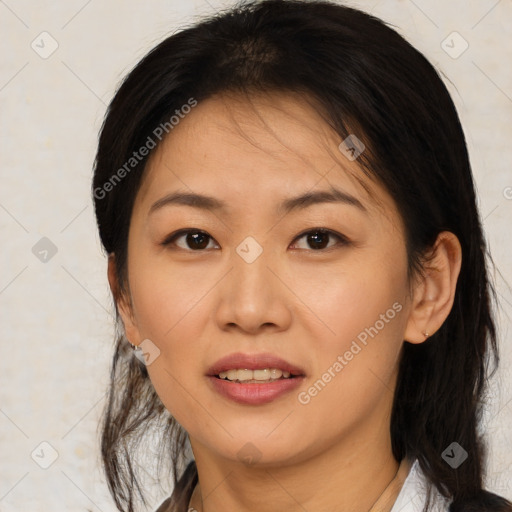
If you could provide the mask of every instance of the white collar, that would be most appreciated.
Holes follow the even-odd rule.
[[[426,503],[427,491],[427,479],[420,467],[418,460],[414,460],[408,475],[395,502],[391,512],[422,512]],[[450,503],[439,494],[434,487],[433,491],[433,500],[430,512],[448,512]]]

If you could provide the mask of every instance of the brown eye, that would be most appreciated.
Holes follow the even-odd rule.
[[[196,249],[203,249],[207,247],[209,242],[209,236],[202,233],[187,233],[185,239],[187,244],[189,248]]]
[[[307,243],[314,249],[324,249],[328,245],[330,236],[329,234],[320,232],[316,232],[307,235]]]
[[[349,242],[346,238],[339,234],[329,230],[321,229],[315,229],[302,234],[296,240],[306,239],[307,247],[298,247],[301,249],[311,249],[315,251],[321,250],[332,247],[336,245],[345,245]],[[334,243],[329,244],[333,238],[338,240],[338,244]]]
[[[173,245],[181,249],[187,250],[200,251],[209,248],[209,243],[213,240],[211,236],[204,232],[199,230],[181,230],[181,231],[170,236],[161,244],[165,246]]]

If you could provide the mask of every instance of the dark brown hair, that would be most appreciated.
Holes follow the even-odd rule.
[[[497,363],[496,334],[492,311],[493,289],[488,278],[486,246],[476,205],[474,185],[463,130],[448,91],[432,65],[398,33],[371,15],[326,1],[271,0],[241,4],[168,37],[146,55],[126,77],[109,106],[100,135],[92,186],[100,238],[107,254],[115,253],[119,286],[116,296],[129,290],[126,266],[130,216],[148,157],[142,158],[127,170],[126,163],[163,122],[192,98],[199,102],[221,92],[295,92],[319,104],[327,121],[344,140],[355,126],[368,149],[358,159],[362,172],[383,184],[393,198],[404,221],[410,269],[421,271],[420,259],[442,230],[452,231],[462,245],[462,265],[452,309],[443,326],[427,341],[418,345],[404,343],[390,426],[394,456],[400,462],[405,456],[417,459],[430,484],[451,501],[451,512],[512,510],[508,501],[483,490],[484,443],[478,431],[490,362]],[[134,451],[151,424],[161,436],[158,446],[160,457],[171,461],[174,486],[172,510],[183,511],[198,473],[192,461],[183,480],[178,481],[185,464],[186,431],[169,415],[154,390],[143,362],[124,355],[129,346],[122,333],[116,308],[119,330],[115,346],[108,403],[103,415],[101,449],[108,484],[119,510],[132,512],[144,495],[138,480]],[[455,440],[468,452],[468,460],[455,470],[442,459],[441,454]]]

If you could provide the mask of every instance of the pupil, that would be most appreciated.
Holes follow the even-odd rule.
[[[189,234],[187,236],[187,242],[191,248],[196,249],[201,249],[205,248],[208,244],[208,239],[207,235],[200,233]]]
[[[313,249],[320,249],[324,248],[327,244],[328,236],[326,233],[317,232],[308,236],[308,244],[309,242]]]

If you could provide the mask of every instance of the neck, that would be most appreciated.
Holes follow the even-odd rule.
[[[345,436],[343,441],[330,446],[328,450],[298,462],[288,465],[248,466],[238,462],[222,460],[191,439],[197,466],[200,485],[196,486],[190,502],[190,507],[198,512],[224,512],[229,509],[241,512],[252,512],[256,510],[265,510],[269,512],[291,512],[299,509],[311,512],[323,512],[327,510],[349,510],[353,512],[390,512],[409,469],[407,461],[402,464],[399,471],[399,464],[392,455],[390,437],[381,433],[390,431],[382,426],[373,424],[365,435],[361,432],[362,426],[355,428],[352,436]],[[362,444],[361,438],[368,440]]]

